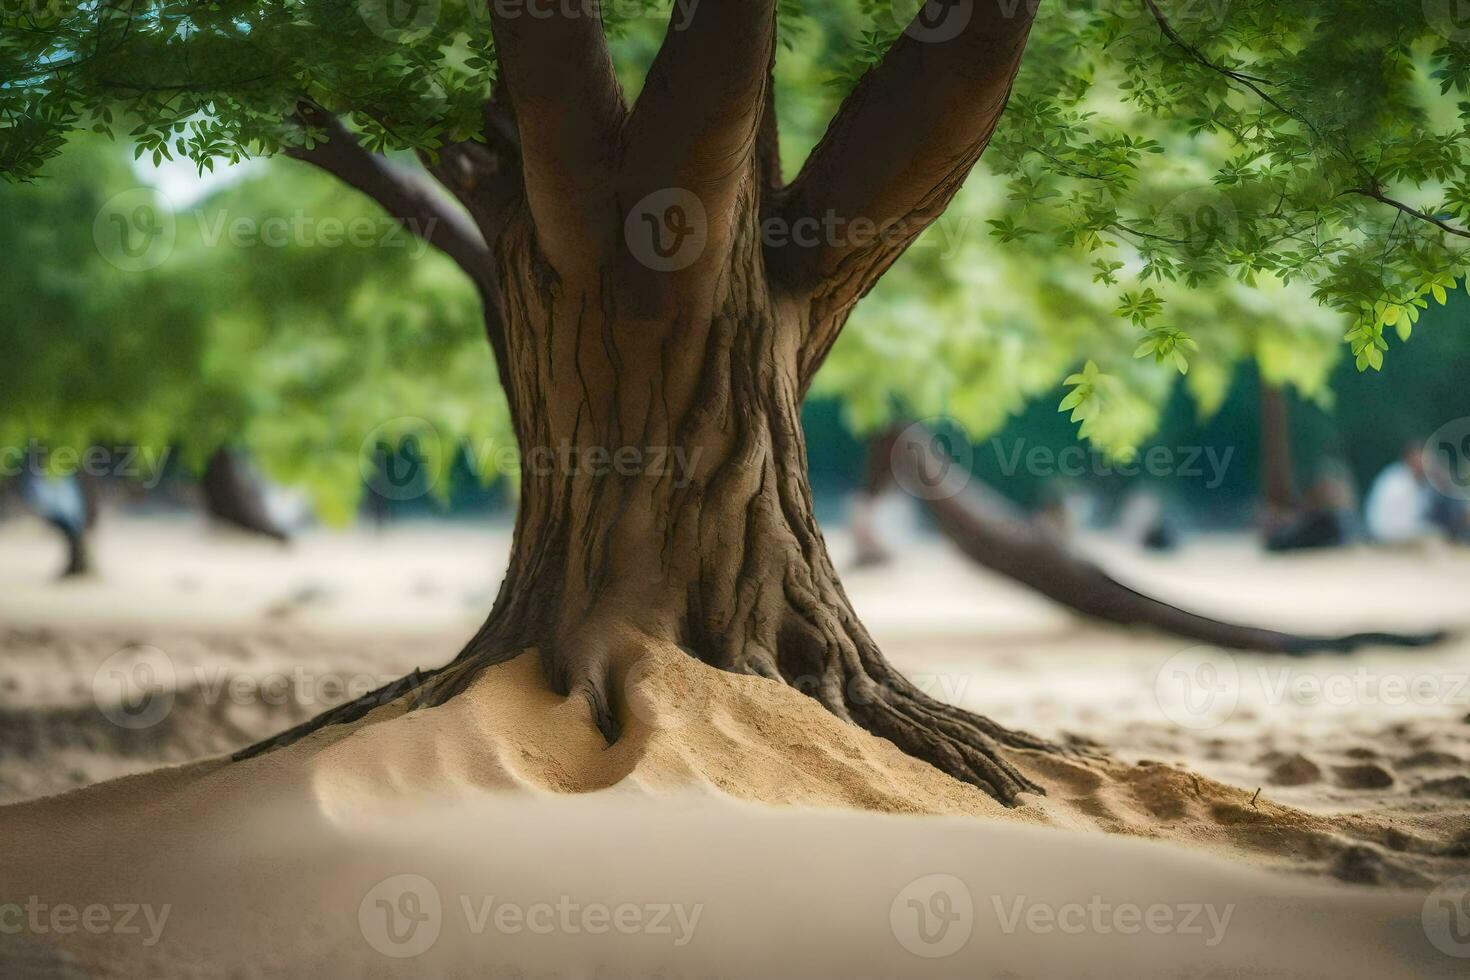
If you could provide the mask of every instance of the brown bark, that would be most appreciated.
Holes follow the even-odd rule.
[[[920,499],[946,538],[977,564],[1029,588],[1086,617],[1121,626],[1152,628],[1194,641],[1227,648],[1296,655],[1318,652],[1347,652],[1369,645],[1412,647],[1431,645],[1448,637],[1444,631],[1411,634],[1374,632],[1333,635],[1295,633],[1222,621],[1149,596],[1118,581],[1093,562],[1075,555],[1050,529],[1026,516],[998,493],[963,474],[961,481],[942,493],[926,494]],[[914,425],[873,440],[870,456],[919,472],[960,476],[934,459],[930,442]],[[875,491],[885,486],[889,466],[870,466],[870,485]]]
[[[238,451],[222,446],[210,456],[200,482],[206,508],[213,517],[240,530],[270,538],[283,543],[289,541],[289,535],[275,522],[266,509],[259,480]]]
[[[774,0],[704,0],[689,24],[671,28],[636,106],[624,106],[595,12],[510,19],[490,8],[506,101],[515,116],[518,171],[491,226],[473,189],[456,189],[490,246],[494,264],[470,272],[487,286],[487,324],[522,455],[521,494],[510,564],[490,617],[458,657],[443,668],[412,676],[239,754],[256,755],[327,725],[351,721],[386,700],[412,695],[418,704],[439,704],[463,690],[482,669],[536,647],[554,691],[584,698],[609,741],[620,731],[619,673],[651,638],[671,640],[707,664],[791,684],[835,713],[1006,802],[1039,790],[1007,759],[1007,750],[1050,750],[1046,743],[927,697],[888,664],[851,610],[814,519],[799,410],[805,388],[856,297],[942,209],[989,138],[1015,70],[1029,17],[1003,23],[978,11],[969,32],[920,52],[904,40],[840,113],[793,201],[904,225],[903,233],[878,242],[830,241],[808,256],[794,256],[762,239],[761,217],[783,214],[770,76],[775,37]],[[887,129],[870,178],[822,179],[851,138]],[[666,261],[692,233],[694,247],[676,262]],[[844,253],[868,271],[856,277]],[[843,196],[824,202],[822,184]]]

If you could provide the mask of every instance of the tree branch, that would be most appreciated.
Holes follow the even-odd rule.
[[[774,0],[704,0],[686,13],[676,4],[663,42],[629,120],[627,141],[630,169],[652,181],[653,189],[675,185],[697,193],[713,215],[729,204],[755,150],[770,83],[776,32]]]
[[[511,212],[524,196],[519,136],[513,116],[504,98],[503,85],[497,85],[495,93],[482,107],[483,139],[448,142],[435,152],[419,151],[417,155],[423,167],[464,206],[476,223],[487,244],[494,250],[494,239],[506,226]]]
[[[1012,7],[987,0],[929,0],[911,25],[849,95],[791,187],[782,214],[791,241],[771,258],[779,276],[812,298],[811,322],[802,353],[803,382],[808,381],[834,341],[849,311],[923,229],[940,216],[986,147],[1008,99],[1034,15],[1034,3],[1020,0]]]
[[[554,266],[581,258],[590,234],[595,241],[612,232],[617,220],[610,206],[620,135],[627,112],[603,34],[599,0],[561,0],[556,4],[542,4],[533,9],[491,2],[491,22],[505,89],[517,123],[525,191],[541,248]]]
[[[490,251],[480,231],[428,182],[413,171],[366,150],[356,137],[337,119],[306,103],[297,109],[302,122],[326,130],[329,138],[310,147],[293,147],[286,150],[288,156],[316,166],[373,199],[409,231],[435,246],[457,263],[486,292],[491,272]]]
[[[1368,188],[1350,188],[1337,195],[1352,194],[1369,198],[1394,208],[1403,214],[1432,224],[1447,233],[1470,239],[1470,232],[1429,214],[1413,208],[1385,195],[1376,188],[1377,178],[1348,148],[1335,144],[1307,117],[1288,108],[1262,88],[1269,81],[1212,62],[1200,49],[1186,41],[1172,25],[1154,0],[1142,0],[1158,25],[1165,38],[1185,52],[1190,58],[1203,67],[1219,74],[1249,91],[1283,115],[1299,122],[1317,139],[1337,152],[1372,185]]]
[[[308,102],[297,107],[302,122],[325,129],[330,139],[313,147],[287,149],[287,155],[320,168],[373,199],[408,230],[452,258],[471,279],[481,293],[487,336],[502,376],[507,362],[507,341],[499,291],[495,286],[492,253],[486,241],[493,226],[482,224],[483,232],[459,212],[440,190],[413,171],[368,151],[340,121]]]
[[[1351,188],[1341,193],[1366,197],[1394,208],[1403,214],[1432,224],[1449,234],[1470,239],[1470,231],[1451,224],[1433,215],[1418,210],[1386,195],[1375,189]]]

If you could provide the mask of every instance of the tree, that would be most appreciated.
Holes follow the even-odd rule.
[[[1036,787],[1007,759],[1006,750],[1051,751],[1047,743],[926,697],[886,662],[848,605],[813,518],[797,410],[855,305],[947,206],[997,130],[1031,34],[1031,5],[933,0],[910,23],[892,22],[849,50],[850,91],[792,183],[782,181],[772,76],[778,17],[773,0],[711,0],[676,12],[629,108],[595,5],[490,3],[489,14],[450,2],[432,22],[397,26],[336,0],[191,5],[169,0],[142,9],[92,5],[36,13],[0,46],[0,157],[15,176],[30,177],[79,125],[110,131],[126,116],[141,154],[185,153],[200,162],[282,151],[340,177],[453,259],[476,285],[523,461],[512,564],[486,624],[449,666],[403,680],[246,753],[258,752],[413,692],[421,705],[452,699],[486,667],[537,647],[554,691],[584,697],[605,736],[618,737],[617,677],[649,636],[675,641],[706,663],[795,684],[841,716],[1007,802]],[[1449,92],[1470,82],[1470,47],[1429,43],[1434,25],[1386,0],[1233,3],[1209,31],[1175,23],[1151,0],[1134,9],[1059,8],[1047,16],[997,150],[1017,207],[992,226],[1002,242],[1045,241],[1093,261],[1094,276],[1123,290],[1118,310],[1145,334],[1139,352],[1186,371],[1194,340],[1160,318],[1165,303],[1148,282],[1196,283],[1223,276],[1310,279],[1320,300],[1352,318],[1351,343],[1361,367],[1380,367],[1386,326],[1406,330],[1430,294],[1441,299],[1463,261],[1462,128],[1433,133],[1421,80],[1433,69]],[[1216,139],[1232,153],[1214,177],[1232,211],[1224,235],[1220,207],[1171,209],[1139,175],[1142,157],[1167,147],[1120,131],[1086,104],[1106,89],[1173,123],[1181,139]],[[1095,364],[1076,374],[1065,405],[1087,436],[1121,432],[1105,409],[1120,389]],[[412,149],[461,208],[379,150]],[[1444,204],[1416,208],[1391,187],[1443,183]],[[681,477],[649,458],[673,449],[691,462]]]
[[[1410,647],[1433,645],[1449,636],[1444,630],[1418,633],[1362,632],[1347,634],[1304,634],[1223,621],[1165,601],[1124,584],[1095,563],[1074,553],[1056,530],[1032,519],[994,490],[963,473],[937,451],[934,434],[918,424],[892,429],[873,442],[869,451],[882,461],[869,464],[876,481],[867,488],[870,495],[882,489],[895,471],[904,475],[908,486],[925,488],[919,499],[944,536],[973,562],[1004,576],[1084,616],[1115,625],[1151,628],[1212,646],[1291,655],[1325,652],[1347,653],[1367,645]]]

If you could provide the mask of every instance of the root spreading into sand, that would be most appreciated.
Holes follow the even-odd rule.
[[[1458,976],[1468,961],[1445,953],[1427,917],[1470,869],[1470,803],[1456,789],[1470,755],[1470,725],[1449,701],[1412,713],[1359,705],[1356,713],[1322,711],[1336,727],[1262,718],[1243,684],[1245,707],[1229,723],[1199,731],[1161,722],[1127,706],[1171,650],[1157,639],[1142,641],[1041,619],[1031,631],[982,643],[1004,651],[977,665],[973,636],[929,635],[898,662],[943,680],[975,674],[992,683],[945,693],[1077,749],[1063,757],[1013,751],[1008,757],[1047,792],[1008,808],[827,712],[790,687],[695,662],[674,646],[645,644],[620,668],[622,739],[608,747],[585,704],[551,694],[531,651],[486,672],[445,705],[414,710],[406,700],[265,755],[234,764],[221,755],[316,713],[338,692],[326,682],[373,683],[444,656],[452,620],[399,634],[351,632],[317,621],[293,628],[269,611],[282,602],[265,594],[227,630],[36,617],[3,633],[11,689],[0,693],[0,908],[31,910],[35,923],[0,942],[0,976]],[[162,651],[174,683],[165,710],[143,725],[120,724],[97,679]],[[141,931],[56,929],[50,909],[133,906]],[[1415,669],[1444,675],[1464,659],[1464,647],[1427,655]],[[323,594],[353,599],[353,583],[324,573]],[[1088,650],[1092,659],[1066,672],[1066,655]],[[1342,671],[1327,660],[1293,670]],[[129,772],[61,796],[40,796]]]

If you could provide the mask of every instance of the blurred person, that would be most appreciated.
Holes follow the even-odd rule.
[[[1360,536],[1356,516],[1357,498],[1344,466],[1330,462],[1307,491],[1301,508],[1267,531],[1265,541],[1266,550],[1274,552],[1340,547],[1350,544]]]
[[[30,509],[63,535],[67,546],[67,563],[62,573],[63,579],[89,574],[92,567],[86,532],[95,520],[95,509],[77,475],[55,476],[45,474],[37,464],[26,467],[20,478],[20,497]]]
[[[1178,547],[1181,535],[1176,521],[1171,518],[1162,498],[1151,489],[1135,489],[1127,495],[1120,510],[1118,523],[1125,536],[1150,551],[1163,552],[1173,551]]]
[[[1366,513],[1367,528],[1372,539],[1384,544],[1405,544],[1443,536],[1464,541],[1466,520],[1463,505],[1437,492],[1429,481],[1426,466],[1431,464],[1426,460],[1422,446],[1412,442],[1405,449],[1400,459],[1384,468],[1375,480],[1367,500]]]
[[[1428,485],[1428,497],[1427,520],[1451,541],[1459,543],[1470,543],[1470,502],[1447,494],[1440,489],[1452,485],[1451,474],[1445,462],[1432,455],[1426,446],[1422,456],[1425,478]]]

